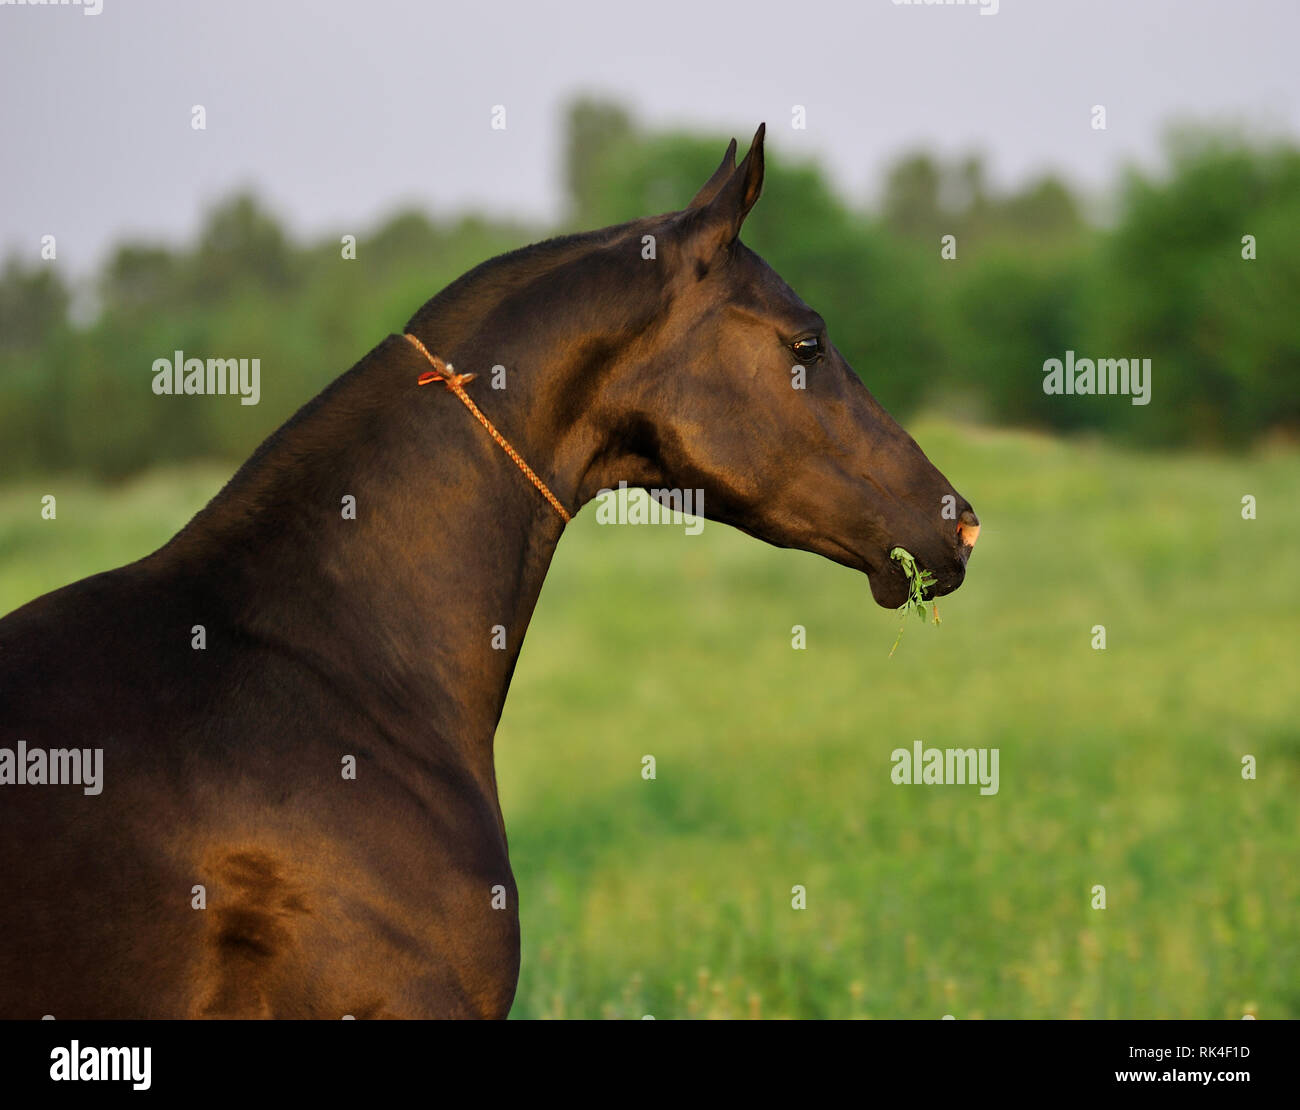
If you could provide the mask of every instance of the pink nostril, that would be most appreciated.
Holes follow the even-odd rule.
[[[958,523],[957,530],[959,541],[967,547],[973,549],[979,536],[980,528],[978,517],[971,510],[967,510],[962,513]]]

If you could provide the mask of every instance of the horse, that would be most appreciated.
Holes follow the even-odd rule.
[[[146,558],[44,594],[0,620],[0,834],[0,1015],[9,1018],[504,1018],[512,1006],[521,961],[517,896],[495,777],[493,739],[529,622],[566,521],[599,492],[617,486],[702,490],[704,516],[773,545],[817,553],[865,575],[879,606],[901,607],[912,585],[889,552],[900,545],[933,577],[927,598],[959,587],[980,525],[971,507],[875,399],[830,340],[824,322],[738,235],[763,186],[763,127],[738,165],[736,142],[685,209],[528,246],[481,264],[445,288],[271,435],[183,530]],[[94,789],[53,773],[102,752],[102,779]],[[471,368],[505,367],[504,389],[474,384]]]

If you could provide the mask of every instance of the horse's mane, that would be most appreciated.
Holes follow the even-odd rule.
[[[562,235],[527,245],[484,261],[453,281],[419,308],[406,325],[406,331],[419,331],[433,326],[449,312],[454,312],[463,322],[467,316],[474,316],[495,304],[507,292],[528,284],[545,273],[574,261],[586,254],[624,238],[652,220],[642,219],[597,230]]]

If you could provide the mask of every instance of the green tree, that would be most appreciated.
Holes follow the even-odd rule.
[[[38,347],[66,324],[70,294],[51,263],[38,263],[26,268],[15,258],[9,258],[0,277],[0,350],[28,350]]]
[[[630,114],[618,105],[595,98],[583,97],[573,102],[568,109],[565,122],[564,170],[570,221],[580,224],[597,209],[599,184],[595,169],[612,149],[627,143],[635,132]]]

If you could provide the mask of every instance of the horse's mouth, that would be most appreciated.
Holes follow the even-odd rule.
[[[888,560],[884,565],[866,570],[872,595],[877,604],[883,608],[897,609],[907,601],[910,593],[910,587],[906,576],[897,562]]]
[[[911,593],[910,582],[898,561],[886,558],[882,563],[869,565],[866,571],[874,600],[883,608],[896,609],[905,604]],[[923,593],[924,600],[931,600],[953,592],[963,583],[966,570],[966,560],[962,559],[943,571],[937,571],[918,563],[921,570],[930,570],[936,580],[934,585]]]

